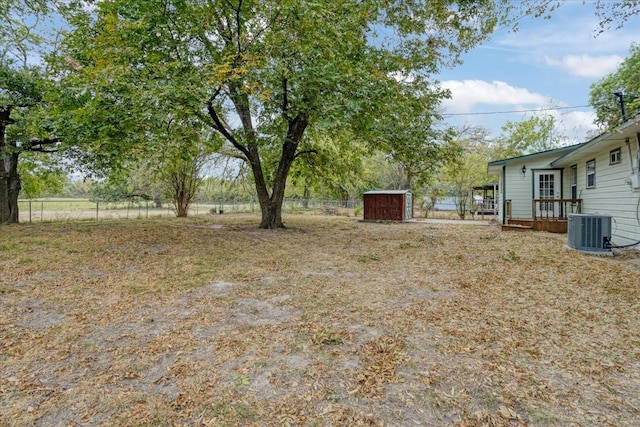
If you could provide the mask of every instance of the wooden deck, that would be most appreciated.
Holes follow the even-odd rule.
[[[509,231],[545,231],[555,233],[567,233],[568,223],[568,215],[571,213],[581,213],[582,199],[556,199],[551,201],[546,199],[534,199],[532,202],[532,218],[512,218],[512,211],[511,200],[506,200],[506,224],[502,224],[502,230]]]
[[[542,219],[512,219],[507,221],[508,223],[502,225],[502,230],[509,231],[526,231],[530,230],[535,231],[545,231],[555,233],[567,233],[568,221],[565,219],[550,220]]]

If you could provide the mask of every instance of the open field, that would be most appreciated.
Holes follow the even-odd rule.
[[[98,203],[87,199],[61,198],[51,198],[39,200],[19,200],[20,223],[35,223],[69,221],[138,219],[144,219],[158,217],[174,217],[175,213],[171,205],[166,203],[161,207],[156,207],[152,201],[105,203]],[[195,203],[191,206],[190,214],[195,215],[204,214],[213,209],[217,211],[220,207],[212,203]],[[227,205],[230,212],[233,208],[241,211],[250,210],[252,206]]]
[[[145,219],[163,217],[176,217],[171,203],[165,203],[160,207],[156,207],[152,201],[122,202],[96,202],[88,199],[72,198],[47,198],[43,199],[20,200],[18,204],[21,223],[68,222],[80,221],[138,219]],[[310,200],[305,204],[302,200],[293,199],[284,201],[283,209],[284,213],[305,213],[337,215],[341,216],[362,217],[362,201],[349,200],[350,208],[343,208],[343,201],[331,200]],[[254,203],[213,202],[194,202],[190,207],[189,216],[205,215],[211,213],[219,214],[221,210],[225,214],[254,213],[259,212],[259,205]],[[456,211],[440,211],[432,210],[428,212],[428,219],[459,219]],[[425,218],[425,211],[414,206],[414,217],[419,218]],[[477,214],[476,219],[488,220],[492,217],[488,215],[482,216]],[[467,219],[473,219],[471,215]]]
[[[566,235],[502,232],[495,226],[422,222],[400,224],[362,223],[352,218],[334,216],[286,215],[287,230],[257,230],[258,216],[218,215],[181,220],[176,219],[24,225],[0,227],[0,426],[178,425],[197,426],[627,426],[640,426],[640,254],[632,250],[613,257],[593,257],[565,249]]]

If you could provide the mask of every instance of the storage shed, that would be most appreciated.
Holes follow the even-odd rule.
[[[413,208],[412,193],[407,190],[379,190],[365,192],[363,196],[364,200],[364,221],[386,220],[391,221],[405,221],[413,219]]]

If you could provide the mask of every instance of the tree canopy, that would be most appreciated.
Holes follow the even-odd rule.
[[[60,2],[7,0],[0,2],[0,27],[4,80],[11,82],[37,69],[42,83],[38,106],[29,112],[30,134],[25,133],[14,145],[29,146],[25,141],[61,141],[74,161],[95,173],[108,174],[127,167],[134,159],[144,159],[154,165],[165,165],[168,156],[187,161],[193,147],[218,149],[245,161],[253,179],[262,214],[261,227],[282,227],[281,208],[290,171],[312,183],[308,176],[319,171],[326,177],[348,177],[362,153],[383,153],[402,167],[403,184],[425,181],[446,152],[441,146],[451,135],[439,126],[438,103],[449,95],[434,78],[442,68],[459,64],[461,54],[489,37],[496,25],[513,24],[524,14],[539,16],[549,14],[563,2],[554,0],[514,2],[507,0],[466,1],[460,0],[421,1],[293,0],[148,0],[72,1]],[[598,0],[595,4],[603,25],[621,25],[638,10],[638,0],[615,1],[621,10],[606,9],[608,3]],[[53,4],[58,17],[66,18],[65,35],[55,49],[45,43],[47,35],[37,27],[41,19],[49,19]],[[19,93],[3,87],[3,95],[32,97],[24,84]],[[46,58],[48,68],[35,67],[29,62]],[[11,157],[3,139],[1,157]],[[292,169],[296,160],[303,160],[297,168]]]
[[[630,47],[630,55],[620,65],[617,70],[591,85],[590,104],[596,109],[597,123],[603,127],[614,128],[622,122],[622,108],[624,108],[627,118],[631,118],[640,111],[640,45],[635,44]]]
[[[488,36],[502,16],[499,5],[507,2],[419,1],[398,2],[341,0],[317,2],[290,0],[147,1],[135,2],[118,0],[96,3],[95,9],[74,15],[70,34],[57,54],[57,65],[64,89],[63,98],[68,99],[66,123],[90,147],[90,155],[107,163],[114,161],[110,153],[134,150],[147,135],[149,122],[197,121],[214,129],[251,169],[262,212],[262,228],[282,227],[281,206],[288,174],[295,159],[319,153],[314,144],[348,135],[373,150],[381,150],[406,163],[413,174],[429,168],[420,162],[437,160],[440,136],[434,125],[438,117],[433,111],[446,94],[432,77],[442,67],[457,63],[460,54]],[[339,161],[347,145],[335,160]]]
[[[27,3],[18,1],[7,0],[0,2],[0,224],[18,222],[18,196],[22,186],[19,161],[20,154],[27,152],[55,152],[59,139],[52,134],[53,126],[41,113],[45,93],[50,83],[42,64],[33,64],[34,58],[42,54],[46,48],[45,37],[40,30],[39,23],[48,16],[47,2],[35,0]],[[35,192],[37,186],[35,178],[39,175],[48,183],[60,187],[59,172],[54,164],[31,157],[28,164],[32,166],[28,171],[29,183],[28,189]]]
[[[493,160],[515,157],[536,152],[548,150],[559,147],[564,137],[565,136],[555,133],[555,118],[550,115],[545,115],[541,116],[535,115],[517,122],[507,121],[501,128],[502,134],[494,140],[492,154]]]

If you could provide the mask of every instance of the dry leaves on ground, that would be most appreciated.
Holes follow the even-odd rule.
[[[335,425],[344,426],[540,426],[591,425],[631,426],[640,424],[640,272],[637,251],[610,258],[588,256],[564,248],[566,235],[502,232],[495,227],[417,222],[402,224],[360,223],[353,219],[296,215],[286,218],[289,229],[273,231],[256,229],[257,217],[207,217],[185,220],[156,220],[120,223],[50,224],[2,228],[0,248],[0,425],[12,426],[88,425],[291,426]]]

